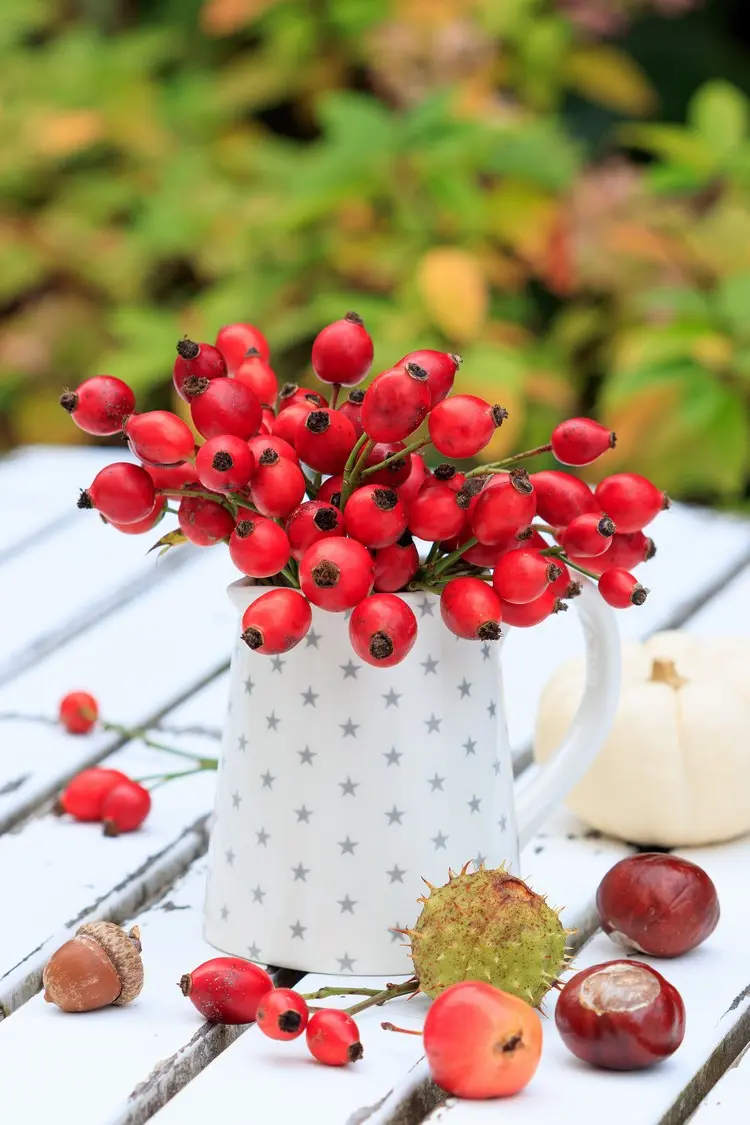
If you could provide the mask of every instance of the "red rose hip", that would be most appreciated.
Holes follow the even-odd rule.
[[[347,386],[354,386],[363,380],[369,371],[373,361],[373,343],[360,316],[354,312],[348,312],[345,317],[324,327],[313,342],[311,358],[313,369],[322,382]]]
[[[396,542],[404,532],[407,525],[408,515],[406,507],[395,490],[378,485],[367,484],[358,489],[350,496],[344,511],[344,523],[347,534],[372,549],[383,548]]]
[[[216,501],[200,496],[191,496],[188,491],[181,499],[178,510],[178,523],[181,530],[188,540],[196,546],[206,547],[213,546],[226,539],[232,534],[235,525],[232,515],[222,504],[218,494]]]
[[[349,636],[353,649],[360,658],[372,666],[387,668],[400,663],[409,653],[417,637],[417,621],[412,609],[404,600],[391,593],[377,593],[366,598],[355,607],[349,622]]]
[[[211,438],[228,434],[247,439],[257,434],[262,418],[262,409],[260,401],[250,388],[236,379],[217,378],[209,382],[205,379],[190,379],[184,386],[189,399],[192,421],[203,438]]]
[[[616,529],[614,523],[608,516],[595,512],[582,515],[572,521],[558,534],[558,540],[564,551],[568,556],[593,557],[604,554],[609,548]]]
[[[216,347],[223,354],[230,375],[234,374],[250,351],[256,351],[267,363],[270,357],[270,349],[267,339],[259,329],[249,323],[235,323],[223,327],[219,330],[216,340]]]
[[[596,1067],[623,1071],[647,1068],[671,1056],[681,1044],[685,1034],[685,1008],[679,992],[653,968],[637,961],[617,960],[593,966],[578,973],[567,982],[559,997],[555,1012],[556,1026],[566,1046],[578,1058]]]
[[[128,462],[115,462],[100,470],[88,490],[83,490],[78,500],[78,507],[85,509],[95,508],[109,521],[121,524],[134,523],[149,516],[155,506],[156,494],[152,478],[145,469]]]
[[[299,422],[295,435],[294,446],[302,462],[321,473],[334,474],[342,471],[357,440],[354,427],[347,417],[339,411],[326,408],[319,408],[312,411]]]
[[[429,430],[431,439],[436,449],[445,456],[460,459],[473,457],[489,443],[495,430],[507,417],[507,410],[497,405],[493,405],[478,397],[469,395],[454,395],[435,405],[429,417]]]
[[[298,464],[287,458],[281,456],[273,449],[268,447],[261,454],[250,483],[250,493],[253,503],[260,513],[270,518],[286,518],[300,503],[304,497],[306,485],[304,474]]]
[[[378,592],[394,592],[405,589],[419,568],[419,555],[410,532],[405,532],[397,542],[374,552],[374,589]]]
[[[136,830],[143,824],[151,808],[151,799],[149,791],[138,782],[128,779],[110,789],[104,799],[101,810],[101,818],[104,824],[104,835],[115,836]]]
[[[278,655],[289,651],[301,641],[310,628],[312,617],[311,605],[300,592],[293,589],[280,588],[271,590],[257,598],[244,612],[242,620],[242,638],[251,650],[264,655]]]
[[[273,980],[260,966],[238,957],[217,957],[205,962],[181,978],[179,986],[184,996],[188,997],[204,1019],[219,1023],[232,1024],[246,1024],[255,1020],[260,1002],[273,987]]]
[[[578,516],[593,511],[601,511],[600,505],[595,498],[593,492],[585,482],[570,474],[555,470],[545,470],[531,474],[530,479],[535,488],[537,499],[537,514],[541,520],[556,527],[565,526]]]
[[[123,430],[132,453],[142,461],[154,466],[170,467],[184,462],[193,455],[195,446],[193,434],[188,425],[176,415],[168,411],[156,410],[140,414],[132,414],[123,425]]]
[[[60,397],[60,404],[71,416],[76,425],[86,433],[99,436],[109,436],[120,432],[123,422],[135,409],[135,394],[127,384],[118,378],[107,375],[97,375],[86,380],[77,387],[75,391],[67,391]]]
[[[285,524],[285,530],[289,539],[292,557],[299,561],[309,546],[323,538],[344,536],[344,527],[342,513],[332,505],[319,500],[313,500],[302,503],[291,512]]]
[[[290,556],[290,548],[289,541],[283,529],[271,519],[257,515],[245,509],[240,509],[240,518],[229,540],[229,552],[233,563],[241,572],[251,577],[270,577],[280,572],[286,565]]]
[[[367,549],[358,541],[348,538],[330,538],[314,543],[305,553],[299,563],[299,577],[302,590],[309,601],[325,610],[336,612],[352,609],[370,593],[374,578],[372,557]]]
[[[92,729],[96,722],[99,714],[98,704],[94,696],[87,692],[81,691],[74,691],[66,694],[59,703],[59,721],[66,731],[73,734],[86,734]]]
[[[551,437],[551,448],[554,456],[560,463],[573,466],[584,466],[593,462],[610,448],[614,448],[616,441],[616,434],[592,419],[579,417],[565,420],[556,426]]]
[[[236,491],[246,486],[255,468],[255,458],[246,441],[232,435],[222,435],[208,440],[197,452],[195,464],[200,482],[208,490],[222,492]]]
[[[659,853],[639,853],[620,861],[605,875],[597,890],[597,906],[603,931],[628,952],[635,950],[651,956],[662,957],[681,956],[701,944],[716,929],[720,914],[719,900],[714,883],[703,869],[691,862],[678,856]]]
[[[461,357],[455,354],[445,353],[430,349],[424,349],[410,353],[402,358],[398,366],[414,363],[426,371],[431,395],[431,406],[433,407],[446,398],[452,389],[456,374],[462,362]]]
[[[452,579],[441,592],[440,605],[442,619],[449,629],[458,636],[470,640],[492,641],[500,639],[501,633],[502,608],[500,599],[490,585],[480,579],[471,577],[461,577]]]
[[[361,418],[364,431],[376,442],[391,442],[403,440],[421,424],[431,407],[431,393],[429,388],[427,372],[418,365],[411,362],[403,366],[399,365],[378,375],[367,390],[362,406]]]
[[[627,571],[621,568],[612,567],[605,570],[599,581],[599,591],[607,603],[615,608],[628,608],[633,605],[639,606],[644,604],[650,591],[639,583],[637,579]]]
[[[102,820],[102,809],[105,799],[111,790],[122,783],[130,781],[126,775],[116,770],[93,767],[82,771],[70,781],[57,802],[56,811],[67,813],[82,822],[95,822]]]
[[[344,1011],[324,1008],[314,1013],[310,1019],[306,1031],[306,1041],[309,1051],[317,1061],[329,1066],[343,1066],[363,1058],[363,1050],[357,1026],[353,1019]]]
[[[538,549],[525,548],[513,551],[502,556],[497,562],[493,575],[493,585],[496,592],[503,601],[519,604],[526,604],[541,596],[549,586],[561,576],[562,568],[550,557],[541,555]]]
[[[304,997],[294,990],[286,988],[276,988],[264,994],[257,1011],[257,1026],[263,1034],[274,1040],[287,1041],[297,1038],[305,1031],[309,1017],[309,1010]]]
[[[620,533],[630,533],[640,531],[656,517],[661,511],[669,507],[670,503],[668,496],[645,477],[632,473],[619,473],[606,478],[596,487],[596,498],[603,511],[612,518]]]
[[[262,404],[273,407],[276,402],[278,391],[278,382],[275,373],[268,363],[256,349],[251,349],[233,374],[235,378],[249,387]]]
[[[474,536],[483,544],[491,546],[498,544],[519,530],[528,526],[536,513],[536,494],[527,472],[521,468],[512,471],[498,482],[486,486],[479,494],[470,514],[471,526]]]
[[[357,439],[362,435],[363,429],[361,419],[361,411],[365,393],[364,391],[357,389],[351,391],[346,400],[338,406],[338,410],[347,417],[352,424],[354,428]]]

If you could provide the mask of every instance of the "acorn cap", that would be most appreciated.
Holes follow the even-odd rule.
[[[128,934],[119,925],[109,922],[100,921],[83,924],[77,931],[76,936],[84,936],[92,938],[100,944],[113,964],[121,981],[122,989],[114,1004],[122,1006],[133,1001],[140,993],[143,987],[144,975],[141,953],[140,932],[138,927],[133,927]]]

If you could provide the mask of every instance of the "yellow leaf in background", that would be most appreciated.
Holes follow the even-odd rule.
[[[200,20],[202,30],[207,34],[218,37],[229,36],[261,15],[280,0],[206,0],[201,11]]]
[[[566,57],[565,70],[568,85],[586,98],[621,113],[638,116],[645,116],[654,110],[658,102],[657,94],[644,73],[631,57],[610,44],[582,45],[572,50]]]
[[[733,357],[733,343],[728,337],[715,333],[707,333],[693,341],[690,351],[694,358],[709,370],[721,370],[726,368],[730,363]]]
[[[549,407],[561,412],[572,410],[575,397],[574,389],[565,373],[557,373],[552,371],[532,370],[527,374],[525,382],[525,395],[526,399],[539,405]]]
[[[545,260],[550,240],[559,218],[559,203],[553,196],[525,182],[507,179],[492,192],[488,202],[488,220],[490,231],[516,250],[525,259],[536,262]]]
[[[684,397],[684,388],[678,379],[636,392],[625,401],[609,408],[601,420],[616,433],[617,440],[616,447],[586,471],[586,476],[593,480],[630,467],[635,457],[643,465],[643,451],[650,446],[658,462],[659,453],[654,448],[654,442],[663,431],[664,419],[674,415]]]
[[[502,321],[493,321],[487,325],[483,334],[483,340],[506,347],[516,348],[531,344],[533,340],[533,336],[529,329],[520,324]]]
[[[49,157],[65,157],[85,149],[100,139],[104,132],[104,123],[100,114],[93,110],[81,109],[67,111],[51,112],[37,120],[30,133],[39,152]]]
[[[670,266],[684,259],[682,248],[676,240],[638,223],[621,222],[614,225],[606,236],[605,243],[608,249],[637,258]]]
[[[439,247],[426,253],[418,264],[416,278],[418,290],[429,317],[447,339],[459,343],[471,341],[479,334],[487,315],[489,296],[486,280],[479,261],[475,255],[459,248]]]

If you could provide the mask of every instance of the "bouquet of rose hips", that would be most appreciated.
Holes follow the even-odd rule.
[[[237,570],[269,588],[244,614],[242,639],[257,653],[277,655],[299,644],[311,625],[311,604],[331,612],[350,611],[349,635],[357,656],[375,666],[390,667],[404,659],[414,643],[418,627],[412,608],[398,592],[422,590],[439,594],[443,621],[457,636],[486,642],[500,638],[501,622],[527,628],[560,611],[581,589],[575,571],[597,580],[602,597],[617,609],[642,604],[648,593],[630,571],[655,551],[642,529],[669,503],[664,493],[642,476],[623,472],[604,479],[594,492],[575,475],[553,470],[529,474],[521,462],[548,451],[564,466],[587,466],[615,444],[615,435],[591,418],[572,418],[557,425],[547,445],[463,473],[447,460],[430,471],[420,451],[431,446],[443,457],[466,462],[485,448],[508,414],[503,407],[466,394],[450,394],[461,357],[433,350],[415,351],[373,379],[366,391],[353,390],[339,406],[340,390],[360,384],[372,366],[373,344],[359,315],[351,313],[321,330],[312,347],[312,366],[320,381],[332,387],[329,402],[318,392],[290,383],[278,390],[265,337],[249,323],[222,327],[215,345],[181,340],[172,379],[205,443],[197,447],[190,426],[167,410],[135,414],[135,394],[122,380],[95,375],[60,400],[82,430],[100,436],[122,432],[140,465],[120,461],[101,470],[77,503],[96,510],[117,529],[129,534],[149,532],[171,510],[167,499],[176,497],[179,529],[161,538],[158,547],[185,541],[204,547],[226,542]],[[422,558],[413,539],[424,544]]]

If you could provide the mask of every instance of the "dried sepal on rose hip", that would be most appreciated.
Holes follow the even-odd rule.
[[[294,990],[287,988],[275,988],[265,993],[258,1008],[256,1019],[259,1030],[268,1037],[275,1040],[288,1041],[295,1039],[304,1033],[310,1017],[308,1006],[303,996]]]
[[[141,992],[144,979],[139,929],[135,927],[127,933],[119,926],[110,922],[92,922],[80,926],[74,937],[65,943],[52,955],[43,972],[44,999],[66,1012],[83,1012],[95,1010],[111,1005],[123,1006],[132,1002]]]

